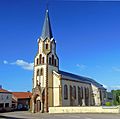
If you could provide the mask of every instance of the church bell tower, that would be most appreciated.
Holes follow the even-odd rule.
[[[38,41],[38,51],[35,57],[34,62],[33,82],[33,88],[32,93],[33,91],[32,102],[32,112],[48,112],[48,108],[49,106],[53,106],[53,88],[52,90],[53,84],[53,71],[54,71],[58,72],[59,68],[59,60],[56,53],[56,43],[53,37],[51,27],[49,15],[48,10],[46,10],[46,12],[43,26],[42,30],[41,37],[39,37],[37,43]]]

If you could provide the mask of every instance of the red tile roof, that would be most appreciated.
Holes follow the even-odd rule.
[[[31,92],[12,92],[12,94],[13,94],[15,98],[20,99],[22,99],[31,98],[32,94]]]
[[[4,89],[0,88],[0,93],[12,93]]]

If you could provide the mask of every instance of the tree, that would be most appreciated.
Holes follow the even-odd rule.
[[[114,105],[120,105],[120,90],[113,90],[110,92],[112,92],[114,99],[114,103],[113,101]]]

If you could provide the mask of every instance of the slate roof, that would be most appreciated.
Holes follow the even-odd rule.
[[[92,84],[101,89],[106,89],[103,87],[104,86],[94,80],[90,78],[81,76],[74,74],[63,71],[59,71],[59,72],[62,76],[63,77],[64,76],[71,77],[72,80],[75,81],[73,80],[82,82],[87,83],[88,83]]]
[[[46,38],[52,39],[50,38],[53,38],[51,27],[49,15],[48,10],[46,10],[46,13],[44,22],[41,36],[44,41]]]
[[[22,99],[31,98],[32,94],[31,92],[12,92],[12,94],[13,94],[15,98],[20,99]]]

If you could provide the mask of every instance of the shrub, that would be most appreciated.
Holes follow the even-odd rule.
[[[106,102],[106,104],[104,105],[108,106],[112,106],[111,102]]]

